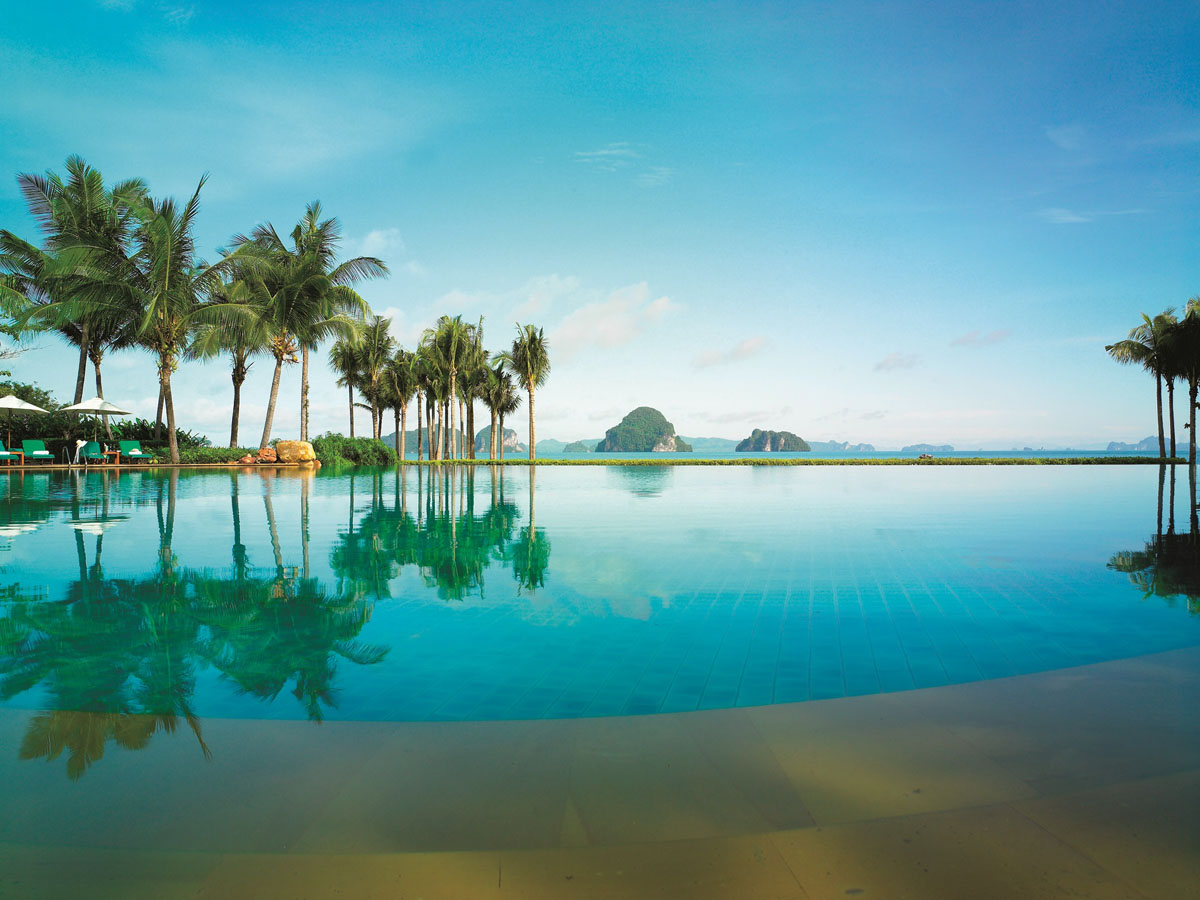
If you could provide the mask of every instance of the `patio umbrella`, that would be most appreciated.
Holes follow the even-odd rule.
[[[80,403],[63,408],[63,411],[72,411],[89,414],[95,416],[104,417],[107,422],[107,416],[127,416],[132,414],[98,396]],[[98,434],[98,426],[94,433],[95,438]]]
[[[27,402],[10,393],[10,395],[0,398],[0,409],[8,409],[8,430],[6,447],[11,447],[11,429],[12,415],[14,410],[44,414],[48,413],[48,411]]]

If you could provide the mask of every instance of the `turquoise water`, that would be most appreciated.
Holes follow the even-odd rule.
[[[1184,468],[1172,499],[1171,476],[1150,465],[1106,467],[528,468],[364,471],[351,474],[108,471],[8,474],[0,482],[0,706],[129,716],[395,721],[554,718],[652,713],[788,702],[902,690],[1014,675],[1200,644],[1195,602],[1200,566]]]

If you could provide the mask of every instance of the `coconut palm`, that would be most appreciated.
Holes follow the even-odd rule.
[[[1177,321],[1170,309],[1152,318],[1142,313],[1143,322],[1131,330],[1127,339],[1105,347],[1106,351],[1119,363],[1141,365],[1144,369],[1154,375],[1156,384],[1157,418],[1160,458],[1167,456],[1164,432],[1162,390],[1164,378],[1164,359],[1160,351],[1165,337]],[[1170,405],[1171,410],[1172,456],[1174,452],[1173,401]],[[1169,392],[1173,400],[1173,378],[1168,378]]]
[[[521,325],[517,323],[518,334],[512,345],[508,358],[509,369],[516,377],[528,396],[529,436],[529,460],[536,459],[535,408],[535,389],[543,385],[550,373],[550,363],[547,344],[544,337],[543,330],[532,325]]]
[[[409,403],[415,394],[419,397],[414,369],[414,354],[410,353],[398,348],[387,364],[383,374],[385,403],[394,412],[396,429],[395,450],[402,463],[405,458],[406,452],[407,408]]]
[[[307,206],[304,216],[290,234],[290,244],[284,241],[270,223],[256,227],[248,238],[239,234],[234,239],[235,246],[253,243],[273,270],[263,278],[275,300],[275,324],[280,337],[300,351],[302,359],[300,440],[308,439],[308,373],[309,351],[326,338],[340,336],[353,340],[353,325],[369,315],[369,307],[351,286],[361,280],[386,276],[389,272],[383,261],[373,257],[358,257],[340,263],[336,262],[341,226],[336,218],[321,219],[321,204],[315,201]],[[269,440],[278,387],[277,378],[273,385],[267,421],[264,428],[263,445]],[[276,376],[280,372],[282,364],[277,354]]]
[[[99,380],[99,365],[105,349],[129,343],[129,317],[116,313],[108,303],[89,303],[73,291],[79,280],[71,277],[70,266],[47,266],[61,256],[77,258],[81,251],[93,259],[104,256],[119,260],[126,255],[148,191],[142,179],[128,179],[105,190],[102,175],[77,155],[66,160],[67,180],[54,173],[17,175],[18,186],[45,240],[41,249],[6,231],[0,231],[0,272],[8,275],[0,289],[0,304],[11,314],[17,314],[21,327],[33,325],[52,328],[80,350],[74,402],[82,401],[87,363],[91,358]]]
[[[334,342],[330,350],[328,359],[330,367],[338,374],[337,385],[348,389],[349,435],[352,439],[355,435],[354,420],[354,388],[360,377],[357,349],[352,343],[342,340]]]
[[[1177,377],[1187,382],[1189,395],[1189,432],[1189,465],[1194,467],[1196,459],[1196,411],[1197,395],[1200,390],[1200,297],[1194,297],[1188,300],[1184,317],[1168,327],[1161,337],[1161,344],[1157,347],[1156,354],[1161,356],[1160,368],[1168,378]]]
[[[449,430],[449,447],[451,458],[459,458],[460,448],[455,423],[454,410],[457,397],[457,384],[458,376],[474,343],[474,327],[463,321],[461,316],[443,316],[438,319],[435,327],[426,331],[421,342],[432,348],[444,368],[448,381],[446,388],[446,400],[448,404],[447,426]]]
[[[207,358],[223,353],[228,354],[231,361],[231,379],[233,387],[233,397],[229,447],[238,448],[241,396],[241,388],[253,364],[253,357],[267,351],[271,338],[271,330],[265,306],[254,292],[251,283],[243,278],[234,278],[222,282],[212,292],[213,300],[218,303],[235,304],[245,308],[245,314],[216,324],[205,325],[200,328],[189,350],[189,355],[198,358]]]
[[[390,335],[391,319],[375,316],[360,330],[360,341],[357,351],[359,380],[358,384],[360,392],[369,403],[372,419],[372,437],[378,439],[381,435],[381,420],[384,403],[384,374],[396,345],[395,339]]]

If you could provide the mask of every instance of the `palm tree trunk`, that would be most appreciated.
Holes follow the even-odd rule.
[[[421,393],[418,389],[416,393],[417,412],[416,410],[416,424],[417,458],[418,462],[422,460],[422,401]]]
[[[1198,388],[1200,388],[1200,378],[1193,376],[1189,381],[1189,466],[1194,468],[1196,461],[1196,436],[1195,432],[1196,424],[1196,405]]]
[[[489,460],[497,460],[497,416],[494,410],[491,411],[490,428],[490,453]]]
[[[1173,398],[1174,378],[1168,378],[1167,382],[1168,394],[1168,405],[1170,432],[1170,454],[1171,458],[1175,458],[1177,449],[1176,444],[1176,433]]]
[[[172,464],[178,464],[180,460],[177,438],[175,415],[170,383],[171,366],[172,360],[164,355],[160,360],[160,382],[162,389],[166,413],[169,451]]]
[[[400,456],[400,444],[401,440],[400,423],[400,414],[398,408],[393,408],[395,424],[394,443],[394,449],[398,457]]]
[[[89,356],[93,364],[94,370],[97,396],[103,400],[104,396],[102,384],[101,367],[102,351],[97,352],[94,346],[89,352]],[[107,439],[111,441],[113,438],[110,419],[107,415],[103,417],[105,429]]]
[[[528,386],[529,442],[529,459],[533,461],[536,457],[535,421],[534,400],[534,389],[531,383]]]
[[[155,441],[161,440],[161,436],[163,420],[164,397],[160,382],[159,389],[154,436]]]
[[[1158,436],[1160,459],[1166,457],[1166,448],[1164,432],[1163,406],[1162,397],[1162,374],[1156,371],[1156,393]]]
[[[476,451],[476,443],[474,413],[474,398],[467,405],[468,426],[467,427],[469,443],[468,452],[469,458],[473,460],[477,458]]]
[[[353,388],[353,384],[349,383],[347,385],[348,392],[349,414],[349,434],[350,438],[354,438],[354,411]]]
[[[80,351],[75,392],[74,404],[82,403],[86,376],[90,338],[89,327],[86,322],[82,325],[80,339]]]
[[[282,355],[277,355],[269,400],[262,437],[259,445],[260,449],[269,446],[273,424],[273,420],[279,389],[283,360]]]
[[[233,398],[231,424],[230,448],[236,448],[238,445],[238,437],[240,413],[240,394],[242,381],[238,379],[235,373],[233,380]]]
[[[302,363],[301,401],[300,418],[300,440],[304,441],[308,439],[309,382],[308,378],[309,362],[309,348],[306,344],[301,347]]]
[[[458,447],[457,436],[455,433],[455,425],[454,408],[456,404],[456,371],[451,367],[450,374],[450,386],[448,402],[449,409],[447,418],[449,431],[449,447],[451,458],[458,459]]]
[[[400,416],[399,442],[400,441],[398,454],[402,463],[406,457],[407,404],[401,405]]]
[[[503,461],[504,455],[504,417],[502,414],[499,418],[499,437],[498,450],[499,454],[497,458],[501,461]]]

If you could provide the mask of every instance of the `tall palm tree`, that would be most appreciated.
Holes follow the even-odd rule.
[[[386,365],[383,375],[386,405],[394,411],[396,429],[395,450],[401,462],[406,458],[407,408],[415,393],[419,397],[414,369],[414,355],[399,347]]]
[[[1162,341],[1156,352],[1163,358],[1160,367],[1168,377],[1178,377],[1187,382],[1189,394],[1189,431],[1189,466],[1194,468],[1196,460],[1196,411],[1197,395],[1200,390],[1200,297],[1192,297],[1187,303],[1184,317],[1169,327],[1162,336]]]
[[[381,259],[363,256],[337,263],[336,258],[342,228],[337,218],[321,219],[322,210],[319,201],[307,205],[304,216],[290,234],[290,244],[284,241],[270,223],[256,227],[249,238],[239,235],[234,238],[235,246],[253,242],[262,252],[275,270],[265,278],[276,301],[276,326],[282,335],[287,335],[301,352],[302,362],[300,430],[302,440],[308,439],[308,375],[309,351],[328,337],[340,335],[350,337],[349,328],[369,314],[369,307],[351,286],[361,280],[387,276],[388,269]],[[263,442],[269,441],[278,383],[273,388]],[[277,375],[282,364],[277,361]]]
[[[460,449],[455,424],[454,409],[457,396],[457,380],[474,340],[473,335],[474,327],[463,321],[461,316],[440,316],[434,329],[427,329],[421,342],[433,347],[447,374],[446,398],[449,404],[447,423],[449,431],[449,447],[451,458],[459,458]]]
[[[501,377],[499,394],[496,400],[496,410],[499,421],[499,435],[498,439],[493,433],[493,439],[498,441],[498,459],[503,460],[504,456],[504,443],[505,419],[519,408],[521,400],[517,384],[508,372],[504,372]]]
[[[1160,351],[1166,335],[1177,322],[1172,310],[1168,310],[1152,319],[1143,312],[1143,322],[1130,331],[1128,339],[1105,347],[1108,354],[1120,363],[1141,365],[1144,369],[1154,375],[1156,384],[1157,417],[1160,458],[1166,458],[1166,448],[1164,429],[1162,391],[1164,376],[1164,359]],[[1170,391],[1173,397],[1173,379],[1169,379]],[[1174,442],[1172,438],[1172,456],[1174,453]],[[1172,422],[1173,426],[1173,408],[1172,404]]]
[[[253,364],[253,357],[267,351],[271,340],[271,331],[266,308],[245,279],[235,277],[216,286],[212,293],[213,302],[238,305],[245,308],[245,314],[227,319],[220,323],[201,326],[189,349],[189,355],[199,358],[206,358],[223,353],[228,354],[231,361],[231,379],[233,387],[233,397],[229,448],[238,448],[241,398],[241,389]]]
[[[372,437],[378,440],[381,436],[381,421],[384,404],[384,374],[396,345],[395,339],[390,335],[391,319],[375,316],[361,328],[360,344],[358,348],[359,378],[359,390],[369,403],[372,417]]]
[[[80,349],[74,403],[82,401],[87,363],[91,359],[99,379],[99,363],[104,350],[92,350],[100,331],[99,344],[128,343],[128,318],[115,312],[108,303],[89,303],[73,291],[80,281],[72,274],[72,265],[48,266],[56,257],[107,257],[110,264],[126,255],[149,189],[143,179],[129,179],[105,189],[101,174],[76,155],[66,159],[67,180],[54,173],[17,175],[18,186],[45,240],[41,249],[6,231],[0,231],[0,271],[9,273],[8,289],[0,292],[0,300],[9,313],[24,313],[17,320],[23,327],[33,324],[51,327]]]
[[[480,391],[480,397],[490,414],[489,441],[489,459],[497,460],[497,428],[501,410],[509,400],[516,397],[515,386],[511,376],[506,369],[505,363],[506,355],[500,354],[492,367],[486,367],[486,377]],[[500,441],[502,445],[502,431]],[[515,405],[510,412],[515,410]]]
[[[509,369],[515,375],[528,396],[529,436],[529,460],[536,459],[535,408],[535,389],[543,385],[551,371],[547,343],[544,337],[543,330],[532,325],[521,325],[516,325],[518,334],[512,345],[508,358]]]
[[[329,365],[339,377],[336,382],[338,386],[346,387],[348,391],[349,425],[349,435],[352,439],[355,435],[354,422],[354,388],[360,377],[357,349],[353,344],[343,340],[338,340],[332,346],[329,353]]]

